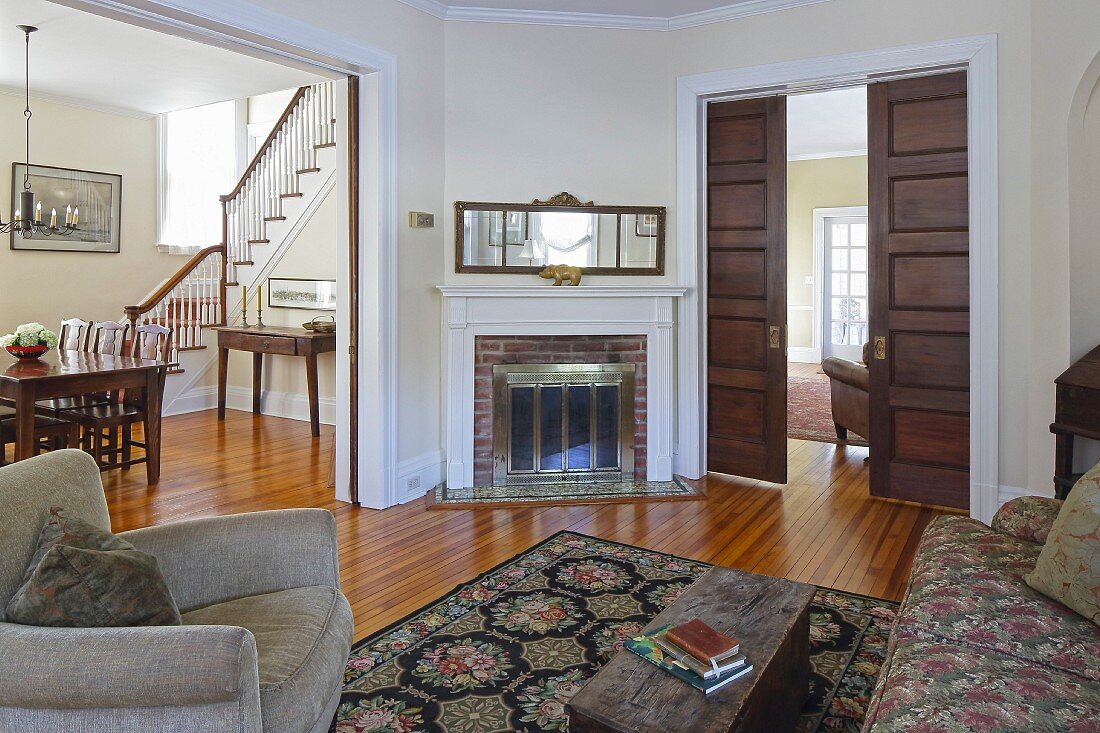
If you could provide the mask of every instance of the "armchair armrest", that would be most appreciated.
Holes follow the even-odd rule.
[[[39,627],[0,623],[0,648],[5,670],[0,676],[0,704],[5,708],[40,709],[87,709],[203,705],[229,702],[240,708],[240,715],[259,720],[259,690],[255,639],[247,629],[229,626],[167,626],[84,628]]]
[[[869,391],[869,369],[865,366],[853,361],[836,357],[827,357],[822,363],[822,371],[831,379],[836,380],[865,392]]]
[[[119,533],[139,550],[155,556],[181,612],[233,599],[305,586],[324,585],[339,589],[338,554],[335,520],[329,511],[321,509],[287,509],[207,518],[173,523]]]
[[[991,525],[993,529],[1022,540],[1044,544],[1063,503],[1061,500],[1037,496],[1025,496],[1013,499],[1003,505],[994,516]]]

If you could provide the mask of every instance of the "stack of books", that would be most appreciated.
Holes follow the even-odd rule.
[[[626,648],[664,670],[708,694],[751,672],[753,668],[741,653],[738,640],[715,630],[698,618],[683,624],[666,626],[626,641]]]

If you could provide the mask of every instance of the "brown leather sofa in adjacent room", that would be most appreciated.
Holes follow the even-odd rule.
[[[832,415],[838,439],[846,441],[849,430],[865,438],[869,438],[869,372],[867,364],[871,356],[871,344],[868,342],[863,345],[862,363],[836,357],[828,357],[821,362],[824,373],[830,378]]]

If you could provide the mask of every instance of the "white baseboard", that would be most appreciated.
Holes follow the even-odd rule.
[[[1013,499],[1024,496],[1041,496],[1053,498],[1054,494],[1053,484],[1043,490],[1035,490],[1027,488],[1005,485],[1001,484],[998,488],[998,507]]]
[[[422,498],[428,490],[432,489],[444,480],[445,460],[443,451],[435,451],[398,463],[396,471],[396,490],[397,502],[401,504]]]
[[[802,363],[821,363],[821,352],[810,347],[788,347],[787,358],[789,362]]]
[[[264,391],[261,400],[262,414],[304,421],[309,421],[309,407],[307,395],[295,393]],[[175,415],[217,408],[217,388],[213,386],[206,386],[190,390],[180,395],[164,408],[164,415]],[[250,412],[252,408],[252,389],[231,386],[227,388],[226,403],[227,409]],[[336,401],[331,397],[323,397],[318,399],[319,413],[319,421],[324,424],[335,425]]]

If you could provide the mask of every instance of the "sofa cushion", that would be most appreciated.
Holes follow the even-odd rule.
[[[895,633],[862,730],[883,733],[898,731],[930,733],[965,731],[996,731],[1000,733],[1095,733],[1099,728],[1094,714],[1100,707],[1100,686],[1076,675],[989,650],[978,650],[948,642],[930,642]]]
[[[62,627],[102,627],[179,625],[180,617],[177,607],[153,556],[136,550],[130,543],[102,529],[72,517],[59,507],[51,507],[49,518],[41,529],[37,548],[26,571],[23,585],[18,588],[7,605],[6,616],[10,622],[30,625]]]
[[[354,629],[350,605],[339,591],[327,586],[310,586],[232,600],[183,613],[184,625],[225,625],[240,626],[251,631],[256,641],[259,677],[261,714],[265,731],[308,731],[315,724],[342,681]]]
[[[989,650],[1100,681],[1100,628],[1062,605],[1029,588],[1022,577],[1033,569],[1042,546],[1029,542],[1021,541],[969,518],[953,516],[937,518],[927,529],[916,554],[909,589],[897,618],[896,629],[927,641],[947,641],[980,650]]]
[[[996,513],[991,523],[993,529],[1019,539],[1039,543],[1045,543],[1063,502],[1052,498],[1037,496],[1022,496],[1006,502]]]
[[[1074,485],[1056,518],[1033,572],[1024,578],[1031,587],[1073,609],[1096,624],[1100,624],[1100,464],[1086,474]]]

